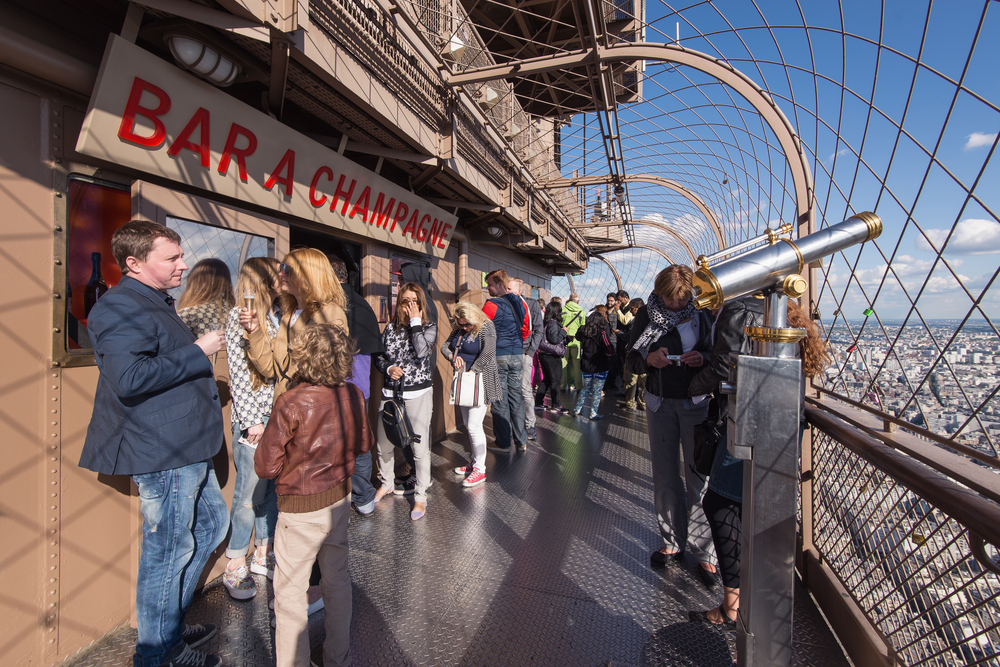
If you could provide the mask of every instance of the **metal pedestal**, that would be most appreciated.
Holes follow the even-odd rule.
[[[741,569],[741,593],[737,638],[738,665],[778,665],[785,667],[791,663],[792,620],[796,523],[796,481],[801,403],[801,363],[798,359],[739,355],[734,362],[735,399],[730,402],[728,433],[730,454],[745,461],[742,515]]]

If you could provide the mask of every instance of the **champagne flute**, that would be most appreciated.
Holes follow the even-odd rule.
[[[243,292],[244,306],[248,311],[248,312],[252,312],[254,308],[255,292],[251,290],[246,290]]]

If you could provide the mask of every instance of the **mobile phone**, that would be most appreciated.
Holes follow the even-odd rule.
[[[245,437],[240,437],[238,441],[239,443],[247,446],[253,449],[257,449],[257,444],[249,442]]]
[[[666,359],[673,361],[680,361],[682,355],[666,355]]]

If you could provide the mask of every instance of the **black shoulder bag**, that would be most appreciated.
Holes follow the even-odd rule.
[[[387,438],[394,446],[404,450],[411,448],[414,443],[420,442],[421,436],[415,433],[406,413],[405,405],[402,395],[402,380],[396,380],[394,384],[392,398],[386,399],[381,411],[381,417],[383,428]]]
[[[717,449],[725,432],[727,410],[720,409],[720,402],[718,398],[713,396],[710,401],[707,418],[703,423],[694,426],[694,437],[693,464],[696,471],[703,476],[710,476]]]

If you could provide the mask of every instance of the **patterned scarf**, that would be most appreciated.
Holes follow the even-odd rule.
[[[651,345],[676,327],[678,323],[696,316],[696,310],[691,299],[682,310],[675,312],[666,308],[660,298],[655,293],[650,295],[646,306],[649,322],[631,349],[639,352],[643,358],[647,357]]]

